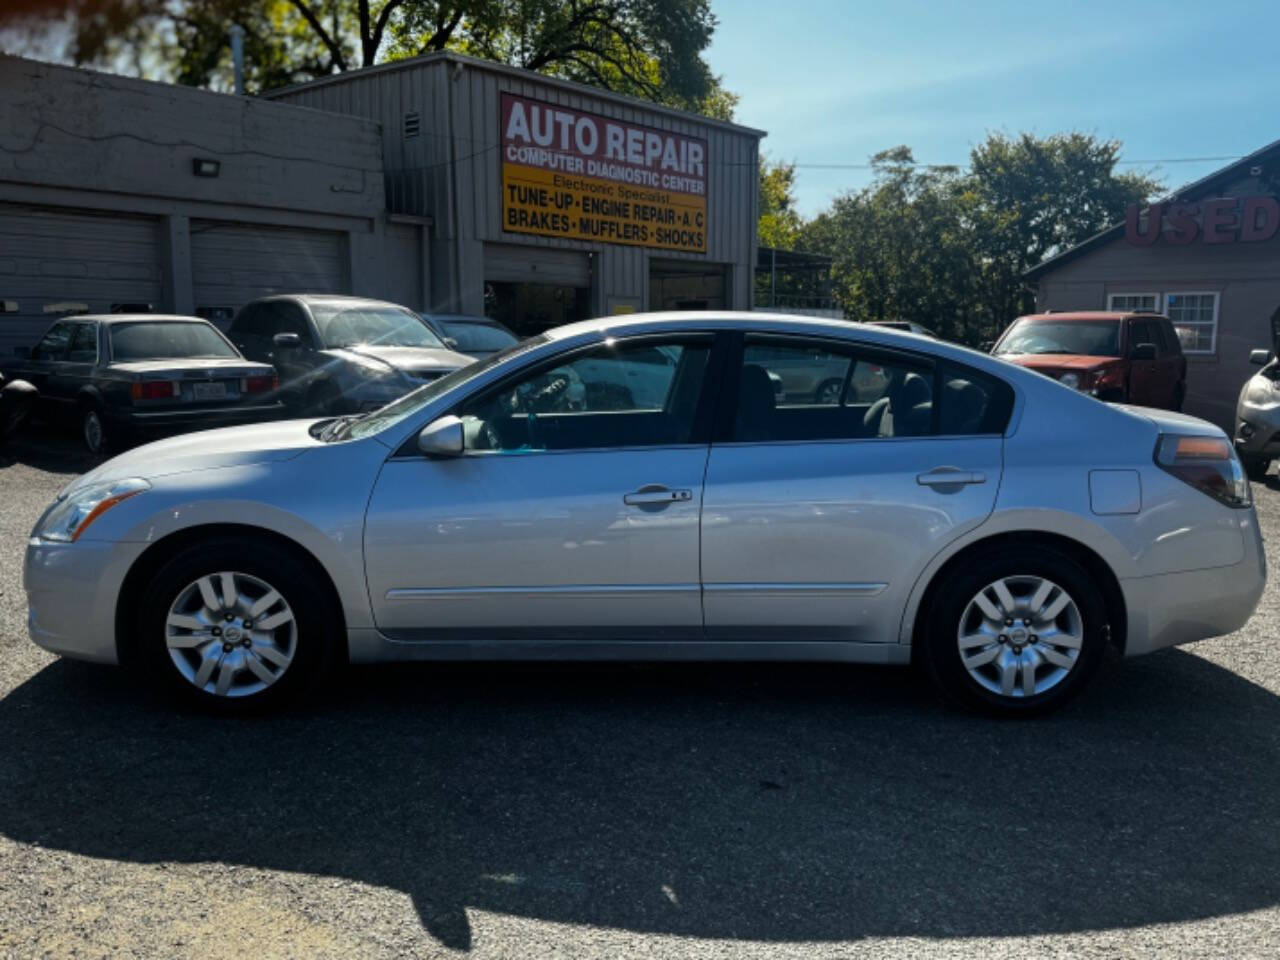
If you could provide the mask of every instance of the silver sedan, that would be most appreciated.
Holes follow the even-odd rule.
[[[1062,704],[1091,678],[1110,643],[1130,656],[1236,630],[1250,617],[1264,588],[1265,562],[1248,482],[1230,441],[1216,426],[1178,413],[1105,405],[1026,369],[944,342],[877,327],[769,315],[694,313],[602,319],[556,329],[435,381],[369,415],[264,424],[188,435],[132,450],[71,483],[38,521],[25,555],[30,634],[37,644],[68,657],[132,665],[178,696],[236,711],[308,692],[342,663],[435,659],[805,660],[923,665],[946,697],[977,710],[1027,714]],[[840,385],[817,396],[778,395],[776,373],[809,364]],[[636,390],[633,371],[656,351],[665,359]]]

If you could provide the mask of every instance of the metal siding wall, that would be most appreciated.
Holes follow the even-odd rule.
[[[422,303],[422,228],[414,224],[391,223],[386,226],[384,237],[384,256],[385,298],[417,310],[428,310],[429,304]]]
[[[0,314],[0,357],[10,357],[14,346],[32,346],[56,317],[43,313],[44,304],[68,301],[86,303],[91,313],[107,313],[114,303],[139,302],[152,304],[158,312],[162,307],[158,220],[150,218],[94,215],[0,204],[0,299],[18,302],[18,313]]]
[[[344,236],[338,233],[193,220],[190,228],[192,269],[196,307],[229,307],[237,309],[250,300],[273,293],[304,292],[346,293],[350,291]]]
[[[750,306],[756,239],[756,190],[758,139],[753,135],[648,110],[601,94],[544,83],[533,73],[527,79],[467,62],[456,72],[457,61],[437,60],[414,66],[353,76],[280,95],[278,99],[326,110],[365,116],[382,122],[389,211],[432,216],[432,264],[436,309],[473,309],[482,294],[484,242],[596,253],[596,307],[603,310],[610,296],[647,298],[647,258],[683,259],[729,265],[730,303],[741,310]],[[599,115],[706,139],[708,146],[708,252],[704,255],[505,233],[501,221],[500,93],[506,91]],[[413,140],[403,141],[402,111],[416,107],[421,115],[421,135]],[[450,156],[450,133],[456,157]]]

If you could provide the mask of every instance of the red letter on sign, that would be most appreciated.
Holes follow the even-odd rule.
[[[1149,246],[1153,244],[1160,233],[1164,204],[1155,204],[1148,208],[1147,226],[1145,234],[1140,231],[1140,216],[1141,208],[1136,204],[1129,204],[1126,211],[1126,238],[1130,244],[1141,246]]]
[[[1270,240],[1280,227],[1280,205],[1275,198],[1256,196],[1247,198],[1244,203],[1240,239],[1247,242],[1256,242]],[[1263,214],[1261,226],[1259,224],[1259,214]]]
[[[1172,229],[1167,238],[1168,243],[1175,245],[1187,245],[1193,242],[1199,233],[1199,226],[1194,218],[1199,209],[1196,204],[1185,204],[1173,207],[1170,212],[1168,220]]]
[[[1204,201],[1203,212],[1204,243],[1209,244],[1234,242],[1236,238],[1235,230],[1237,226],[1235,215],[1237,200],[1231,197]]]

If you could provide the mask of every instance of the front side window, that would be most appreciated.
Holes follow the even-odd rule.
[[[458,412],[464,423],[468,451],[519,452],[685,444],[694,442],[695,419],[710,354],[710,339],[685,341],[604,344],[575,354],[563,362],[539,370],[466,402]]]
[[[878,439],[943,435],[1000,434],[1007,425],[1013,403],[1013,390],[1000,380],[951,362],[932,363],[929,359],[878,354],[852,345],[786,343],[748,338],[744,351],[730,440],[737,442],[767,442]]]
[[[1166,295],[1166,313],[1173,325],[1184,352],[1194,354],[1212,354],[1216,349],[1216,340],[1218,305],[1218,293],[1209,292],[1205,293],[1170,293]]]
[[[204,322],[134,322],[111,325],[110,332],[113,359],[118,362],[178,358],[236,358],[240,355],[212,326]]]
[[[1118,356],[1120,323],[1116,321],[1055,321],[1051,319],[1023,319],[1018,321],[999,343],[994,352],[997,356],[1024,355],[1047,355],[1052,354],[1098,356]]]
[[[444,344],[419,316],[405,309],[390,306],[339,301],[310,302],[311,310],[325,347],[333,349],[361,345],[392,346],[430,348],[445,348]]]
[[[59,322],[50,328],[32,352],[32,359],[46,361],[60,360],[65,359],[73,330],[73,324],[66,322]]]

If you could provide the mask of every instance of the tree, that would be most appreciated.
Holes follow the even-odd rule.
[[[1033,306],[1021,275],[1049,255],[1080,242],[1122,218],[1126,203],[1143,201],[1162,190],[1160,182],[1146,175],[1114,172],[1121,145],[1076,132],[1038,139],[1026,133],[1015,140],[996,133],[972,151],[970,169],[919,166],[908,147],[896,147],[872,157],[873,181],[866,187],[837,198],[829,209],[804,226],[798,243],[804,248],[833,256],[833,285],[848,317],[858,320],[891,319],[913,320],[972,346],[992,337],[1015,317]]]
[[[1131,172],[1115,173],[1123,144],[1116,140],[1102,141],[1091,135],[1074,132],[1040,138],[1024,133],[1015,138],[995,133],[972,151],[970,173],[966,179],[964,200],[974,221],[975,248],[984,263],[984,299],[997,316],[1011,318],[1034,306],[1021,278],[1024,272],[1050,255],[1076,245],[1122,219],[1128,203],[1144,203],[1163,190],[1163,184],[1149,175]]]
[[[796,209],[794,193],[795,169],[793,165],[782,162],[772,163],[762,156],[759,162],[758,193],[758,242],[762,246],[788,250],[793,250],[803,221]]]
[[[140,73],[155,63],[158,77],[192,85],[230,86],[228,28],[234,22],[245,29],[247,87],[259,90],[434,51],[458,51],[720,117],[730,117],[736,98],[724,91],[702,57],[717,23],[707,0],[17,0],[12,13],[0,13],[0,19],[17,16],[22,29],[69,18],[72,28],[65,54],[78,64],[130,61]]]

